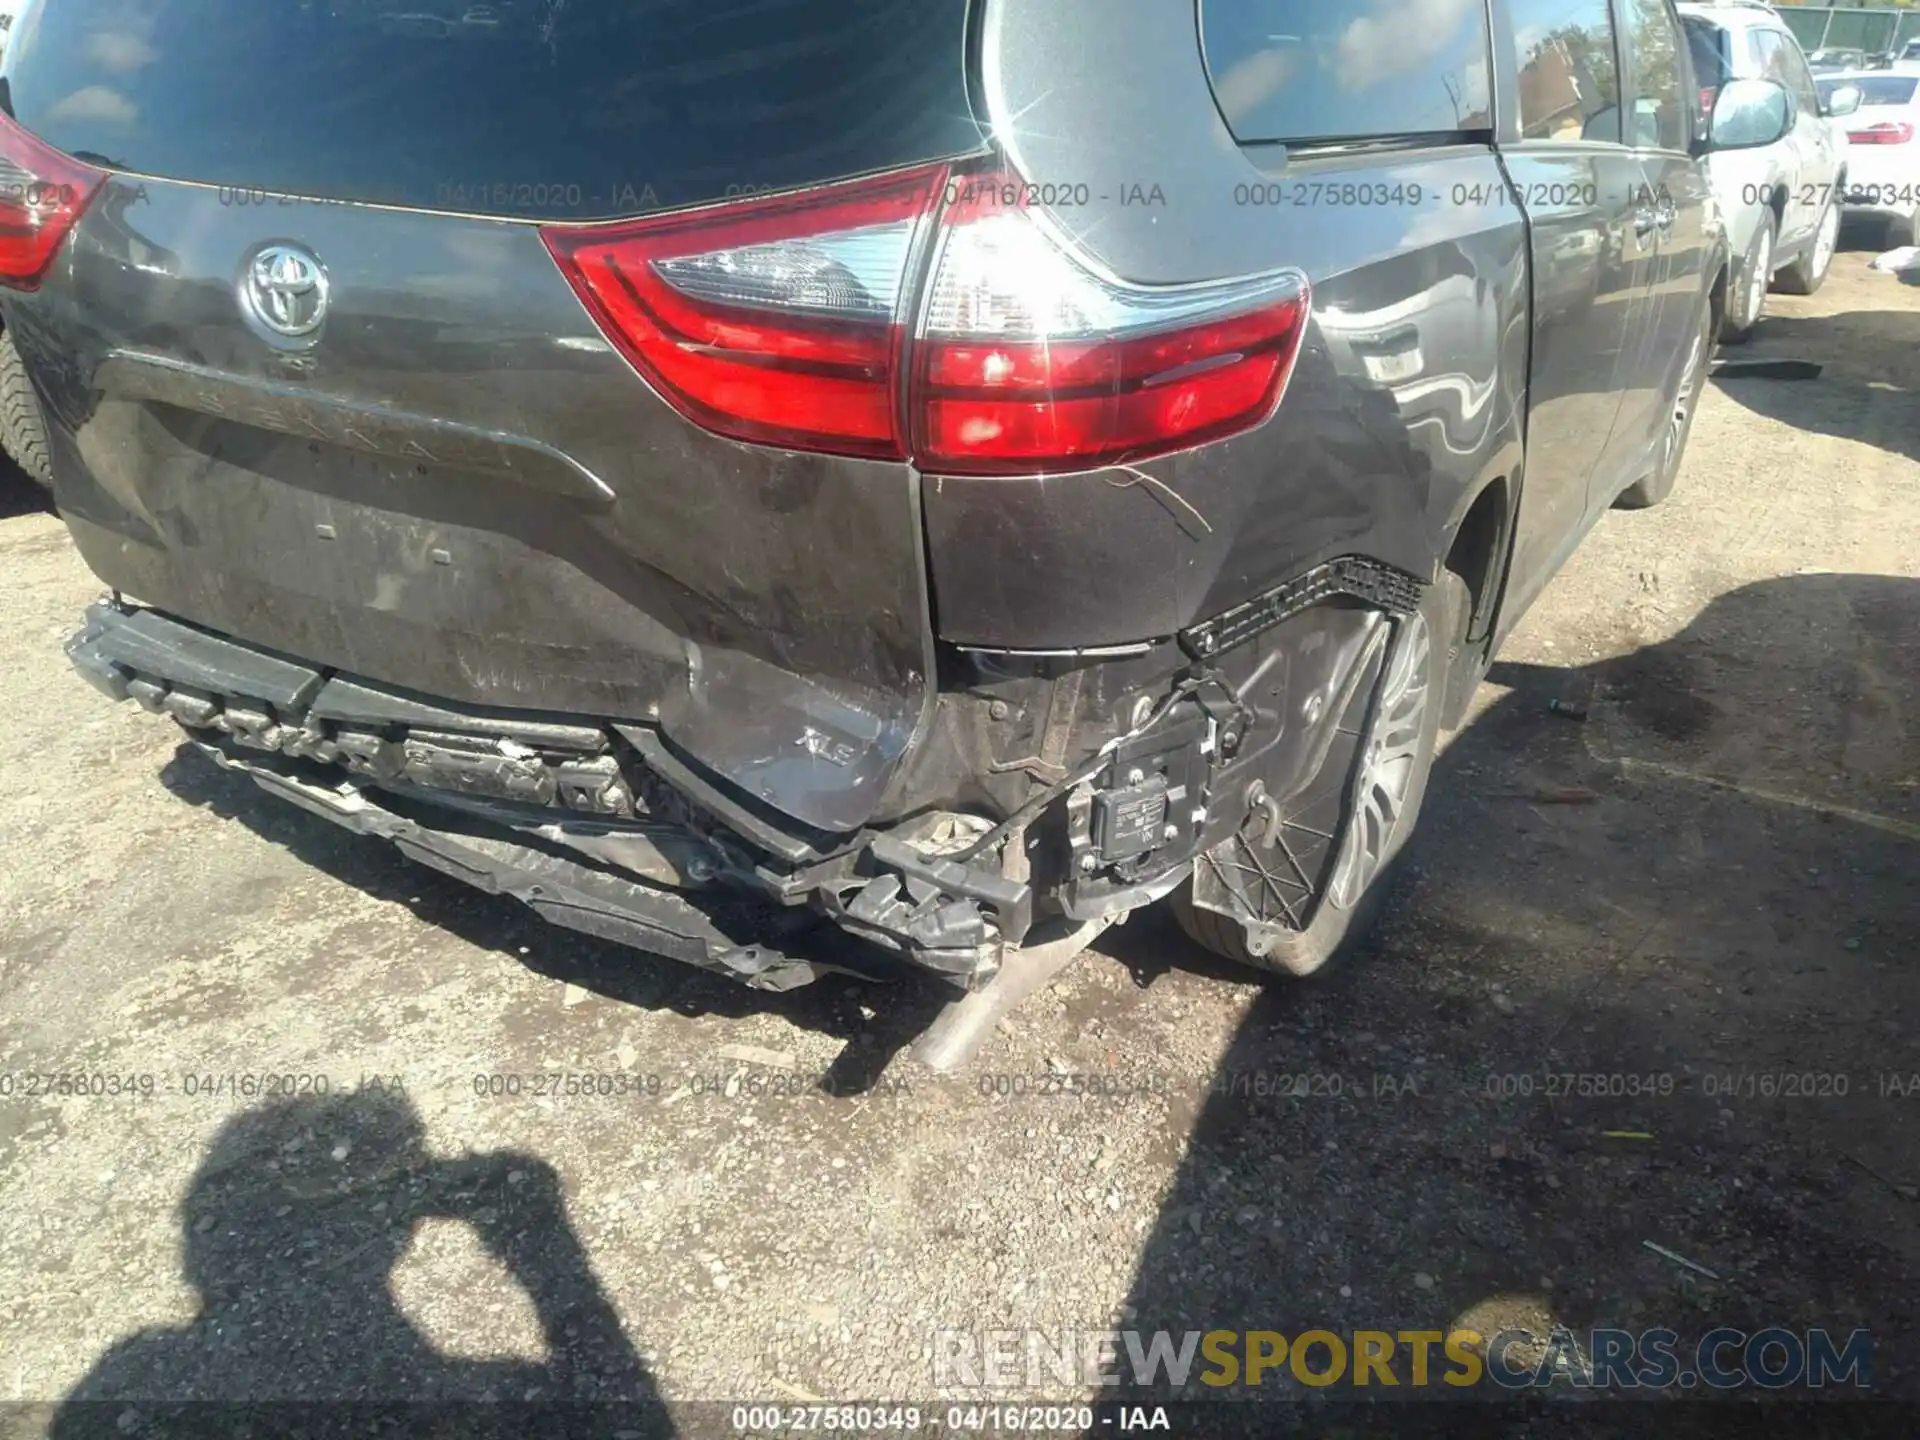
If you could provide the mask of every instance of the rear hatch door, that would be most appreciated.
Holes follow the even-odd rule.
[[[108,584],[197,624],[350,673],[456,702],[645,721],[752,795],[815,827],[849,830],[870,815],[927,705],[930,644],[915,486],[906,464],[738,443],[689,421],[612,346],[550,255],[539,228],[733,201],[966,154],[983,144],[965,95],[965,0],[770,0],[740,6],[697,0],[64,0],[27,11],[5,62],[5,103],[27,131],[111,173],[37,291],[5,295],[4,311],[49,413],[57,496],[85,558]]]

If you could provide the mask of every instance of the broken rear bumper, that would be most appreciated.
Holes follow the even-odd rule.
[[[694,761],[655,724],[456,703],[330,669],[115,600],[95,606],[67,649],[74,664],[101,691],[176,719],[214,759],[337,824],[390,839],[412,857],[483,889],[517,897],[551,920],[769,988],[789,988],[829,968],[869,974],[904,960],[973,993],[994,980],[1007,956],[1117,921],[1195,875],[1192,903],[1264,929],[1303,930],[1322,897],[1391,620],[1417,605],[1422,582],[1351,557],[1328,563],[1200,627],[1111,656],[975,651],[948,657],[933,718],[907,756],[892,820],[835,833],[810,829]]]
[[[191,626],[153,610],[102,602],[66,648],[74,667],[104,694],[175,718],[217,764],[249,775],[267,791],[354,832],[390,839],[407,856],[485,891],[518,898],[551,922],[673,958],[762,989],[786,990],[832,970],[874,976],[901,958],[935,972],[966,991],[994,975],[1003,946],[1024,940],[1033,916],[1030,887],[933,858],[888,836],[831,837],[783,827],[699,771],[656,732],[641,727],[529,712],[459,707],[329,671]]]

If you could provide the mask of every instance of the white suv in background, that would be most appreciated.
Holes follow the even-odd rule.
[[[1794,115],[1787,133],[1775,144],[1714,154],[1706,161],[1714,191],[1727,223],[1733,266],[1722,340],[1744,341],[1761,318],[1770,287],[1792,294],[1811,294],[1823,283],[1836,248],[1849,153],[1845,129],[1835,122],[1859,106],[1858,90],[1839,86],[1823,101],[1798,40],[1771,7],[1754,0],[1733,0],[1729,3],[1687,3],[1678,5],[1704,107],[1710,110],[1719,89],[1732,80],[1766,80],[1779,84],[1789,95]]]

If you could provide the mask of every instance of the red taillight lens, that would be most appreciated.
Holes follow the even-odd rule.
[[[1850,143],[1858,145],[1888,145],[1909,143],[1915,135],[1915,127],[1908,122],[1879,122],[1862,130],[1848,132]]]
[[[106,178],[105,173],[49,147],[6,115],[0,113],[0,284],[23,290],[37,289],[55,254]]]
[[[904,459],[897,415],[897,374],[902,341],[901,296],[914,237],[947,173],[943,166],[808,193],[641,222],[543,230],[547,245],[600,326],[670,403],[699,425],[734,438],[789,448]]]
[[[994,177],[954,182],[960,198],[945,213],[928,307],[915,348],[911,404],[914,458],[920,468],[938,473],[1015,475],[1094,468],[1191,447],[1257,425],[1273,413],[1297,355],[1308,307],[1307,281],[1297,272],[1281,272],[1227,284],[1172,288],[1131,286],[1091,273],[1026,210],[999,202],[1020,184]]]
[[[1025,187],[1001,175],[953,179],[937,166],[807,193],[655,219],[542,230],[549,249],[603,331],[672,405],[708,430],[745,441],[839,454],[905,459],[935,473],[1005,475],[1085,470],[1191,447],[1257,425],[1272,413],[1291,372],[1309,311],[1305,277],[1290,270],[1227,283],[1173,288],[1131,286],[1095,274],[1011,200]],[[902,432],[900,383],[916,236],[945,191],[931,290],[913,348]]]

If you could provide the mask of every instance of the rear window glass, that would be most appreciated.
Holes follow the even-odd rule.
[[[1205,58],[1218,105],[1236,138],[1244,142],[1328,140],[1478,130],[1490,127],[1490,59],[1483,0],[1202,0],[1200,15]]]
[[[1730,39],[1726,31],[1711,22],[1693,17],[1681,17],[1696,78],[1701,87],[1717,90],[1733,79]]]
[[[33,0],[11,34],[4,71],[13,115],[57,147],[115,169],[244,189],[537,219],[591,219],[799,185],[979,149],[982,135],[970,116],[965,80],[966,0],[61,0]]]
[[[1861,92],[1861,106],[1903,106],[1911,103],[1920,84],[1920,77],[1868,76],[1820,79],[1817,83],[1823,101],[1829,99],[1835,90],[1844,86],[1857,87]]]

